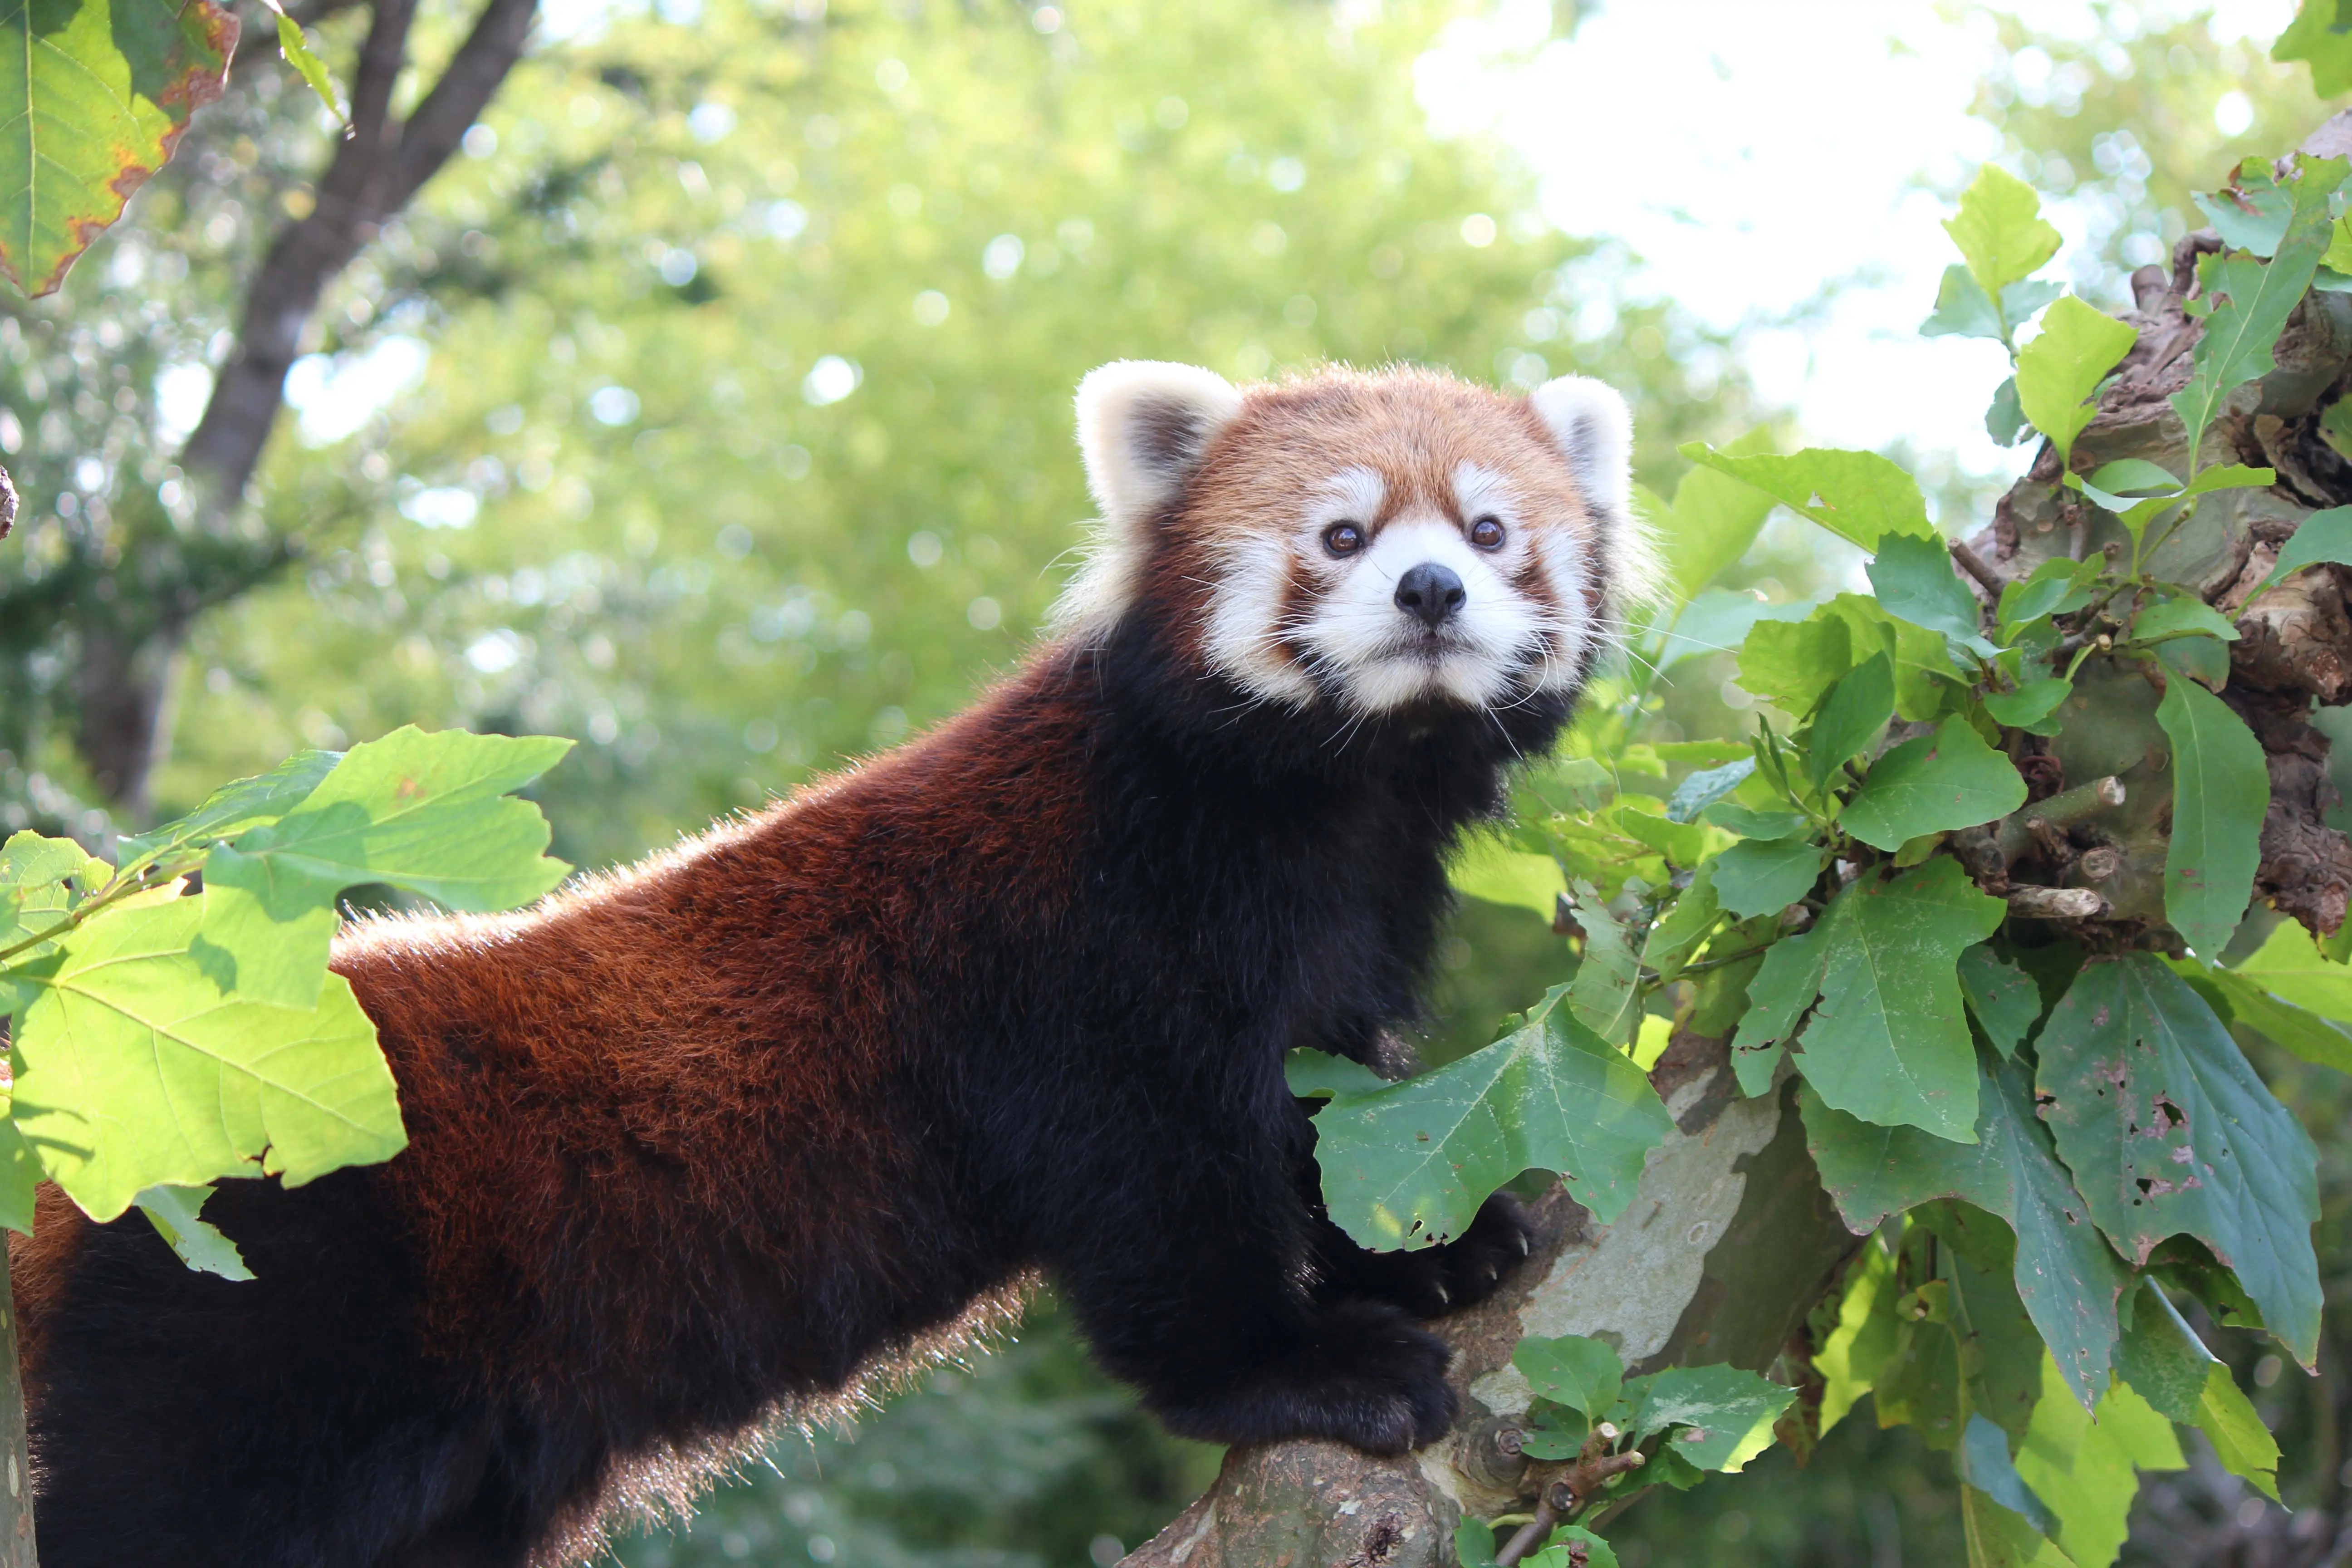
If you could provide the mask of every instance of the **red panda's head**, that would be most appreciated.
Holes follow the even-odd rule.
[[[1209,371],[1171,363],[1120,361],[1089,374],[1077,393],[1078,434],[1103,524],[1093,552],[1056,613],[1065,628],[1105,633],[1139,607],[1156,616],[1185,661],[1264,702],[1301,710],[1322,702],[1366,718],[1433,706],[1480,710],[1574,695],[1648,574],[1641,532],[1628,507],[1630,419],[1623,399],[1601,383],[1566,376],[1514,398],[1428,371],[1333,372],[1241,391]]]

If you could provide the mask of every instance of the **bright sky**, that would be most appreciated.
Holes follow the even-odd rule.
[[[1937,0],[1812,0],[1795,7],[1735,0],[1606,0],[1572,38],[1548,42],[1548,0],[1505,0],[1484,22],[1456,24],[1417,75],[1423,101],[1441,130],[1496,132],[1539,172],[1546,214],[1569,233],[1621,242],[1630,256],[1622,287],[1629,298],[1668,297],[1711,325],[1741,330],[1738,355],[1769,403],[1794,405],[1812,443],[1876,448],[1907,437],[1918,455],[1947,454],[1972,473],[2014,472],[2031,452],[2003,453],[1982,434],[1981,415],[2006,366],[1998,344],[1917,336],[1944,266],[1957,258],[1938,224],[1948,209],[1929,187],[1956,189],[1997,146],[1993,130],[1966,112],[1975,84],[2000,58],[1989,18],[1955,19]],[[2269,40],[2292,18],[2294,0],[2219,0],[2216,33]],[[2038,29],[2088,37],[2097,24],[2083,0],[2011,0],[2011,7]],[[1776,326],[1843,272],[1858,276],[1816,319]],[[2073,246],[2083,227],[2062,205],[2050,214]]]

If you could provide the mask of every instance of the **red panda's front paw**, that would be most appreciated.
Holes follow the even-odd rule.
[[[1237,1386],[1173,1401],[1153,1401],[1165,1425],[1179,1435],[1236,1445],[1321,1437],[1342,1442],[1374,1454],[1393,1456],[1437,1440],[1451,1428],[1459,1405],[1444,1376],[1451,1352],[1396,1308],[1366,1301],[1345,1301],[1324,1309],[1303,1341],[1269,1360]]]

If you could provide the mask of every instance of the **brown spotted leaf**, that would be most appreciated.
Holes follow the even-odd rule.
[[[168,159],[194,109],[220,96],[239,28],[234,15],[213,0],[0,0],[0,272],[31,296],[54,292],[75,259],[121,215],[130,195]]]
[[[2297,1120],[2270,1093],[2206,1002],[2159,960],[2143,952],[2088,963],[2052,1014],[2039,1038],[2037,1086],[2055,1143],[2100,1228],[2126,1258],[2142,1264],[2166,1237],[2185,1234],[2200,1239],[2231,1268],[2274,1334],[2307,1366],[2315,1353],[2322,1296],[2310,1232],[2318,1212],[2315,1148]]]

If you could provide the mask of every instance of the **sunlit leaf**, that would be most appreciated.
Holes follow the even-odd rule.
[[[2057,1366],[2044,1359],[2045,1396],[2038,1402],[2015,1460],[2017,1474],[2055,1518],[2053,1539],[2081,1568],[2110,1568],[2126,1537],[2128,1515],[2141,1470],[2171,1471],[2187,1465],[2172,1426],[2129,1387],[2115,1384],[2101,1395],[2095,1414],[2066,1394]]]
[[[1449,867],[1449,882],[1455,890],[1467,897],[1531,911],[1549,923],[1554,917],[1559,896],[1567,891],[1567,880],[1555,857],[1521,850],[1492,833],[1477,833],[1465,837],[1459,856]]]
[[[2017,355],[2016,382],[2020,405],[2029,421],[2058,447],[2062,467],[2070,458],[2074,441],[2097,411],[2088,401],[2137,340],[2137,330],[2070,296],[2059,300],[2043,316],[2042,330]]]
[[[2277,1444],[2223,1363],[2211,1354],[2158,1287],[2151,1283],[2141,1288],[2131,1329],[2123,1336],[2117,1367],[2127,1384],[2160,1415],[2205,1431],[2224,1468],[2247,1479],[2275,1501],[2278,1498],[2275,1474],[2281,1456]]]
[[[1811,1361],[1824,1384],[1817,1418],[1819,1431],[1824,1436],[1873,1387],[1882,1366],[1894,1351],[1900,1324],[1892,1309],[1898,1292],[1894,1256],[1875,1242],[1867,1242],[1847,1277],[1836,1323]]]
[[[1813,447],[1790,456],[1764,455],[1738,456],[1693,442],[1681,447],[1682,456],[1747,483],[1866,551],[1876,551],[1883,536],[1892,531],[1934,537],[1916,479],[1894,462],[1874,452]]]
[[[2332,98],[2352,89],[2352,31],[2341,30],[2338,0],[2304,0],[2297,16],[2271,48],[2271,58],[2280,62],[2305,61],[2310,64],[2314,91],[2322,98]]]
[[[89,921],[27,973],[34,998],[20,1016],[15,1047],[14,1119],[51,1177],[95,1219],[113,1219],[144,1189],[157,1184],[198,1185],[222,1176],[274,1173],[293,1186],[343,1165],[384,1161],[405,1144],[394,1085],[370,1025],[342,978],[330,975],[315,1008],[280,1008],[222,994],[188,954],[202,919],[204,899],[173,897],[168,889],[123,903]]]
[[[121,216],[128,196],[169,159],[194,110],[221,95],[238,30],[234,14],[213,0],[78,0],[44,5],[16,0],[0,9],[0,271],[29,295],[51,293],[85,248]]]
[[[2039,216],[2039,197],[2029,184],[1990,163],[1983,165],[1960,199],[1958,211],[1943,225],[1966,261],[1969,273],[1986,297],[1998,298],[2005,287],[2030,276],[2054,255],[2060,243],[2059,232]]]
[[[1738,679],[1741,689],[1795,715],[1807,714],[1853,663],[1850,629],[1843,619],[1822,616],[1801,622],[1762,621],[1752,627],[1739,651]]]
[[[1721,1364],[1672,1367],[1625,1382],[1624,1396],[1632,1407],[1631,1423],[1638,1436],[1673,1430],[1670,1440],[1685,1459],[1702,1470],[1718,1470],[1732,1467],[1736,1452],[1759,1423],[1767,1426],[1793,1402],[1797,1391],[1746,1370]]]

